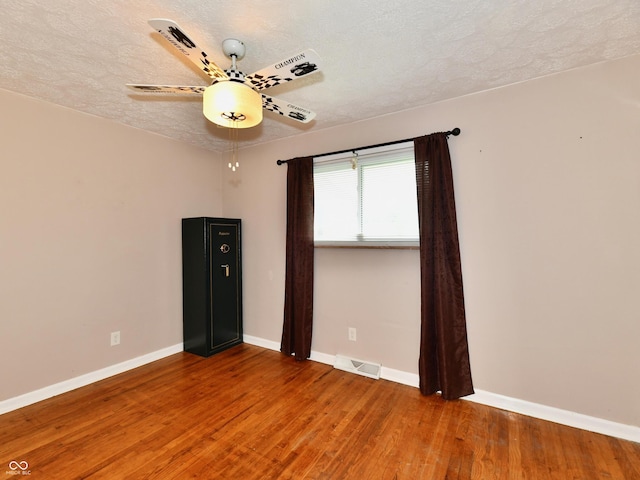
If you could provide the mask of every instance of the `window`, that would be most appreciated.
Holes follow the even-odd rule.
[[[316,245],[377,246],[404,246],[418,245],[417,192],[413,141],[401,144],[334,155],[315,160],[314,167],[315,222],[314,233]]]

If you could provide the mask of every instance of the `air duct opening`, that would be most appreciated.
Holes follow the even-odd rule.
[[[349,372],[354,373],[378,380],[380,376],[381,365],[374,363],[350,358],[340,355],[336,355],[334,366],[334,368]]]

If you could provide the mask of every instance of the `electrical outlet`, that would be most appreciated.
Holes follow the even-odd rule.
[[[348,339],[355,342],[356,340],[356,328],[349,327],[348,332]]]
[[[116,331],[111,333],[111,346],[119,345],[120,343],[120,331]]]

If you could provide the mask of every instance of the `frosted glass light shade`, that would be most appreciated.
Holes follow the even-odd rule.
[[[262,122],[262,100],[260,94],[245,84],[233,81],[219,81],[205,89],[203,96],[203,114],[210,121],[223,127],[240,128],[250,128]]]

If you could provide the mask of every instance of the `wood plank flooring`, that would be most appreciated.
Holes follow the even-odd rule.
[[[515,414],[465,401],[444,402],[439,396],[422,397],[417,389],[382,380],[373,380],[310,361],[299,363],[276,352],[242,344],[208,359],[181,353],[91,385],[0,416],[0,477],[10,478],[9,462],[28,462],[31,478],[38,479],[358,479],[564,479],[640,479],[640,444],[629,442]]]

